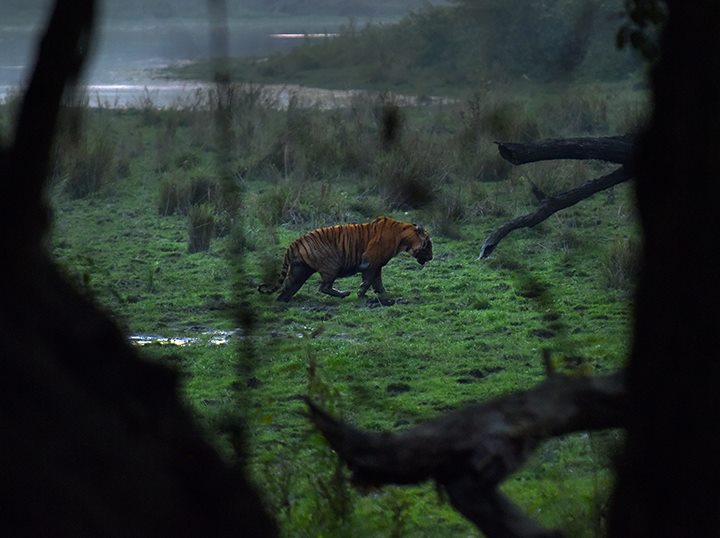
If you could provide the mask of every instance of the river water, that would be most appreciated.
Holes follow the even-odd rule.
[[[149,103],[159,107],[173,106],[196,99],[198,95],[208,91],[212,87],[202,82],[169,80],[156,76],[157,71],[163,67],[209,58],[209,24],[203,19],[151,19],[142,21],[105,22],[101,24],[93,53],[82,82],[88,96],[90,106],[120,107],[139,106]],[[347,22],[340,19],[310,19],[304,17],[296,19],[229,20],[229,51],[232,56],[252,56],[259,57],[288,50],[308,39],[325,39]],[[39,23],[4,25],[0,21],[0,102],[18,91],[29,75],[40,33]],[[282,108],[294,94],[303,105],[320,101],[329,106],[342,106],[358,92],[329,91],[295,86],[269,86],[264,89]]]

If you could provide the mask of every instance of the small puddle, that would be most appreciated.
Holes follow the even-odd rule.
[[[202,345],[224,345],[228,344],[231,337],[237,334],[237,331],[229,331],[213,330],[203,332],[198,336],[194,337],[184,336],[164,336],[149,334],[140,334],[132,335],[128,338],[132,344],[140,347],[148,345],[170,345],[180,347],[184,347],[197,344]]]
[[[197,336],[166,336],[154,334],[136,334],[129,336],[130,343],[139,347],[150,345],[185,347],[196,345],[203,346],[223,346],[229,344],[235,339],[242,338],[240,329],[230,331],[222,330],[207,330],[199,332]],[[308,326],[302,326],[289,333],[271,333],[270,338],[284,338],[313,339],[320,336],[353,344],[357,339],[348,333],[341,332],[333,334],[325,334],[322,330],[318,330]]]

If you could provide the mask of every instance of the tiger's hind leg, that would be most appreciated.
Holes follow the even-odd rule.
[[[330,273],[328,272],[321,272],[321,278],[320,291],[331,296],[343,298],[351,294],[349,291],[344,291],[338,290],[333,286],[335,279],[337,276],[337,272]]]
[[[279,301],[288,302],[292,297],[304,284],[307,280],[315,271],[305,264],[301,263],[296,263],[291,265],[291,266],[280,290],[277,300]]]

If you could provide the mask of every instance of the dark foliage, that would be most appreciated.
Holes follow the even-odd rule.
[[[225,464],[199,432],[178,397],[176,376],[164,367],[142,360],[110,317],[70,286],[43,248],[49,213],[42,196],[60,101],[66,83],[76,77],[83,62],[93,24],[93,0],[58,0],[40,51],[33,76],[25,96],[12,147],[0,149],[0,176],[3,180],[0,219],[6,235],[0,323],[1,396],[0,423],[2,429],[0,505],[3,536],[274,536],[276,527],[264,511],[240,464]]]

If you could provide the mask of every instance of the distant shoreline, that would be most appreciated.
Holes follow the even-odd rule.
[[[91,108],[126,109],[140,109],[148,107],[159,109],[207,108],[209,98],[214,90],[215,84],[203,81],[181,80],[155,80],[147,83],[131,84],[93,84],[79,87],[84,94],[79,99]],[[286,109],[294,98],[294,106],[327,109],[350,107],[357,100],[374,99],[381,95],[388,95],[395,103],[404,106],[447,104],[453,100],[440,96],[420,98],[416,96],[358,89],[341,90],[312,87],[295,84],[247,84],[248,90],[261,92],[261,98],[269,107],[277,109]],[[0,102],[4,102],[8,96],[19,90],[19,86],[9,86],[0,86]]]

